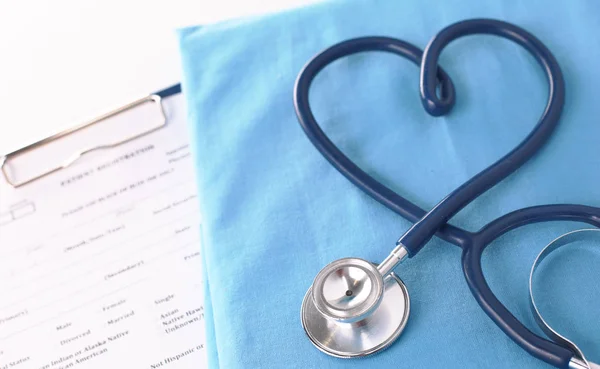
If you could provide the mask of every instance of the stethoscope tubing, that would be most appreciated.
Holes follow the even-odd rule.
[[[439,56],[444,48],[450,43],[460,37],[477,34],[486,34],[500,36],[521,45],[538,61],[546,76],[549,87],[547,104],[541,118],[528,136],[510,152],[464,183],[441,201],[406,232],[398,241],[409,251],[409,255],[413,256],[424,246],[440,227],[468,204],[522,166],[527,161],[544,145],[558,124],[565,100],[565,85],[563,75],[558,63],[552,54],[541,41],[528,32],[514,25],[502,21],[485,19],[476,19],[459,22],[445,28],[432,38],[425,50],[421,64],[420,83],[420,91],[422,103],[426,111],[432,115],[437,116],[448,113],[455,101],[444,97],[438,98],[436,94],[436,83],[435,79]],[[468,239],[463,239],[461,244],[465,245]],[[468,238],[471,236],[465,233],[464,237]]]
[[[559,368],[569,368],[569,363],[576,354],[569,349],[535,334],[522,324],[498,299],[489,287],[484,276],[481,263],[483,252],[487,246],[505,233],[523,226],[541,222],[556,221],[569,221],[586,223],[600,228],[600,208],[582,205],[564,204],[555,204],[530,207],[517,210],[500,217],[489,223],[473,235],[472,241],[463,250],[461,263],[466,280],[471,292],[480,306],[490,318],[504,333],[528,353],[537,358]]]
[[[327,160],[333,166],[352,183],[361,189],[377,201],[409,221],[415,223],[425,216],[427,212],[376,180],[351,161],[327,136],[320,127],[313,114],[309,101],[309,91],[311,83],[321,70],[334,61],[349,55],[364,52],[378,51],[392,53],[407,59],[418,65],[422,62],[422,50],[407,42],[397,39],[386,37],[362,37],[341,42],[323,51],[317,55],[306,64],[299,75],[294,88],[294,103],[299,122],[310,141]],[[469,232],[449,224],[445,224],[438,229],[437,235],[444,240],[453,244],[461,245],[470,239]],[[442,96],[450,101],[454,101],[455,92],[453,83],[441,66],[437,71],[437,79],[439,83]]]
[[[447,223],[461,209],[517,169],[533,156],[544,144],[557,126],[563,108],[565,96],[565,86],[562,72],[555,58],[542,42],[525,30],[506,22],[487,19],[474,19],[456,23],[442,30],[429,43],[424,53],[415,46],[397,39],[385,37],[367,37],[352,39],[333,46],[320,53],[307,63],[298,77],[294,91],[294,102],[298,120],[306,135],[322,155],[341,173],[349,180],[383,205],[415,224],[397,242],[405,247],[413,257],[434,234],[442,239],[463,248],[462,265],[466,280],[475,299],[492,320],[515,342],[533,356],[559,368],[568,368],[574,353],[568,349],[533,333],[511,314],[492,292],[485,279],[481,266],[482,252],[491,242],[510,230],[532,223],[563,220],[585,222],[600,228],[600,208],[570,204],[536,206],[518,210],[494,220],[477,232],[471,232]],[[459,187],[428,212],[399,195],[363,171],[342,153],[323,132],[312,113],[309,102],[309,90],[312,81],[319,72],[333,61],[352,54],[368,51],[382,51],[394,53],[421,66],[420,83],[421,100],[426,111],[433,116],[443,115],[450,111],[455,101],[455,88],[450,78],[438,64],[438,58],[444,47],[457,38],[475,34],[490,34],[506,38],[522,46],[533,55],[543,69],[549,85],[547,104],[541,118],[528,136],[509,153]],[[441,97],[435,95],[439,84]]]

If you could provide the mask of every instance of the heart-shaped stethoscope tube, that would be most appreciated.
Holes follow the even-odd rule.
[[[309,91],[312,81],[321,70],[334,61],[352,54],[371,51],[380,51],[392,53],[407,59],[419,65],[422,59],[423,51],[415,46],[402,40],[386,37],[365,37],[349,40],[339,43],[323,51],[317,55],[306,64],[299,75],[294,88],[294,103],[299,122],[311,142],[328,161],[351,182],[383,205],[410,221],[415,223],[425,216],[427,212],[384,185],[362,170],[338,149],[336,145],[330,140],[320,127],[313,114],[309,102]],[[437,234],[441,238],[453,244],[462,245],[468,238],[469,232],[449,224],[440,227]],[[450,108],[455,100],[455,90],[451,80],[442,68],[438,68],[436,77],[439,83],[441,95]]]
[[[463,248],[462,266],[467,282],[477,302],[493,321],[514,341],[533,356],[559,368],[568,368],[571,360],[575,355],[572,351],[533,333],[511,314],[492,292],[484,277],[481,266],[482,253],[486,246],[506,232],[524,225],[539,222],[565,220],[585,222],[600,228],[600,208],[578,205],[551,205],[537,206],[518,210],[494,220],[477,232],[473,233],[446,223],[462,208],[517,169],[537,152],[549,138],[557,124],[564,104],[565,87],[562,72],[553,55],[539,40],[525,30],[506,22],[487,19],[475,19],[456,23],[442,30],[431,40],[424,53],[416,47],[404,41],[385,37],[367,37],[354,39],[339,43],[323,51],[307,63],[298,77],[294,91],[294,103],[299,122],[311,142],[328,161],[349,180],[379,202],[408,220],[416,223],[398,241],[407,248],[410,256],[414,256],[434,234],[447,241]],[[319,126],[311,110],[309,102],[309,91],[312,80],[322,69],[335,60],[356,53],[368,51],[384,51],[394,53],[421,65],[420,89],[423,106],[431,115],[438,116],[449,112],[455,101],[454,87],[449,77],[438,65],[438,58],[443,48],[452,41],[460,37],[475,34],[490,34],[500,36],[520,44],[533,55],[545,72],[549,85],[549,99],[543,114],[538,123],[527,137],[509,153],[459,187],[428,212],[402,197],[367,174],[343,154],[328,138]],[[441,99],[435,94],[439,83]]]

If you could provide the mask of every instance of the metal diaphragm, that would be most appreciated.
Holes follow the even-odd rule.
[[[347,258],[338,260],[326,266],[317,276],[304,298],[301,311],[302,325],[312,343],[321,351],[332,356],[345,358],[360,357],[375,353],[386,348],[397,339],[405,327],[410,311],[410,301],[406,287],[397,275],[391,273],[383,278],[373,263],[357,258]]]

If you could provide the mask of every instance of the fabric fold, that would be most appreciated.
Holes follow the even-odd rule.
[[[353,37],[380,35],[399,38],[423,48],[436,32],[456,21],[482,17],[502,19],[522,27],[540,38],[557,57],[567,80],[567,103],[559,128],[545,147],[527,164],[455,216],[451,223],[474,231],[502,214],[526,206],[560,202],[600,206],[600,144],[600,126],[593,121],[600,112],[596,99],[600,76],[595,70],[600,60],[600,25],[596,20],[600,4],[582,0],[567,2],[534,0],[526,3],[473,0],[421,1],[348,0],[327,2],[265,16],[182,30],[179,34],[184,77],[182,83],[186,95],[202,211],[205,270],[210,313],[207,343],[212,367],[230,368],[457,368],[547,368],[545,364],[530,357],[500,331],[480,309],[464,281],[460,264],[461,250],[436,239],[397,270],[411,296],[411,316],[399,341],[378,355],[358,360],[341,360],[324,355],[311,345],[300,324],[300,304],[315,275],[324,265],[340,257],[354,256],[377,262],[383,259],[411,224],[362,193],[326,162],[304,135],[296,119],[292,98],[294,82],[303,65],[320,50]],[[443,52],[440,63],[455,82],[458,103],[449,115],[437,119],[426,114],[419,103],[419,67],[394,55],[375,52],[349,56],[327,67],[315,80],[311,90],[311,105],[326,134],[358,165],[423,208],[430,209],[448,193],[510,150],[527,135],[543,111],[548,87],[534,59],[519,46],[494,36],[472,36],[454,42]],[[517,318],[540,335],[528,310],[527,275],[536,254],[550,241],[565,231],[581,228],[581,224],[559,222],[525,227],[502,237],[485,252],[483,266],[491,287]],[[582,345],[600,342],[600,321],[593,319],[594,305],[572,305],[568,318],[552,306],[568,303],[574,286],[560,285],[547,301],[545,315],[555,319],[557,327]],[[581,282],[595,294],[598,272],[591,268],[582,269]]]

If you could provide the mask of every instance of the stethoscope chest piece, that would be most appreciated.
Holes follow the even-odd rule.
[[[366,356],[385,349],[397,339],[405,327],[410,311],[410,301],[406,287],[397,275],[391,273],[383,277],[375,265],[360,258],[346,258],[335,261],[323,268],[304,297],[301,310],[302,325],[312,343],[321,351],[332,356],[345,358]]]

